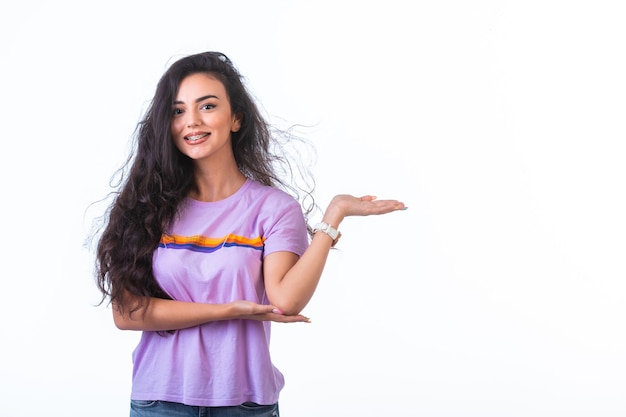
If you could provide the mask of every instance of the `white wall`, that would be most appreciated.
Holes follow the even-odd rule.
[[[317,125],[306,132],[318,150],[318,197],[323,205],[336,193],[371,194],[406,201],[408,211],[377,218],[346,219],[339,251],[333,253],[318,292],[305,312],[314,319],[311,325],[274,326],[273,356],[288,380],[280,402],[284,416],[622,416],[626,414],[625,254],[626,246],[625,146],[626,74],[624,11],[619,1],[440,1],[436,2],[142,1],[81,2],[64,0],[14,3],[0,15],[2,162],[0,180],[2,195],[2,354],[0,358],[0,415],[127,416],[132,351],[138,335],[114,329],[108,308],[92,306],[99,300],[92,277],[92,255],[82,245],[98,207],[88,207],[108,192],[108,180],[127,154],[131,133],[168,62],[188,53],[220,49],[234,60],[269,114],[292,123]]]

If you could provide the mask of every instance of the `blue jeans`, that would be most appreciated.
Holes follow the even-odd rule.
[[[278,403],[270,405],[260,405],[253,403],[245,403],[237,406],[215,407],[206,407],[192,406],[178,403],[162,401],[151,401],[131,400],[131,404],[130,417],[279,417]]]

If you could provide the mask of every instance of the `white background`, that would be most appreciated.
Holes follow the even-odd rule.
[[[179,1],[59,1],[11,2],[0,13],[1,101],[2,280],[0,378],[0,416],[128,416],[132,350],[139,334],[115,329],[107,306],[94,307],[99,300],[93,279],[93,254],[83,246],[93,219],[103,207],[90,205],[106,195],[110,177],[126,157],[132,133],[166,65],[185,54],[217,49],[232,57],[272,120],[313,126],[303,131],[317,149],[317,198],[324,206],[335,193],[369,194],[403,200],[410,209],[376,218],[349,218],[343,223],[340,250],[333,252],[317,294],[305,311],[313,324],[274,325],[274,360],[287,378],[280,405],[283,416],[626,416],[626,271],[624,256],[626,249],[626,120],[626,15],[619,1]]]

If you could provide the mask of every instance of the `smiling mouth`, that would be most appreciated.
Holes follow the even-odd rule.
[[[210,135],[210,133],[203,133],[205,134],[200,134],[196,135],[186,136],[184,139],[187,141],[194,142],[206,137]]]

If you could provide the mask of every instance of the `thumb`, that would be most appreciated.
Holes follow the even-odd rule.
[[[376,199],[378,197],[370,195],[366,195],[359,198],[362,201],[372,201]]]

